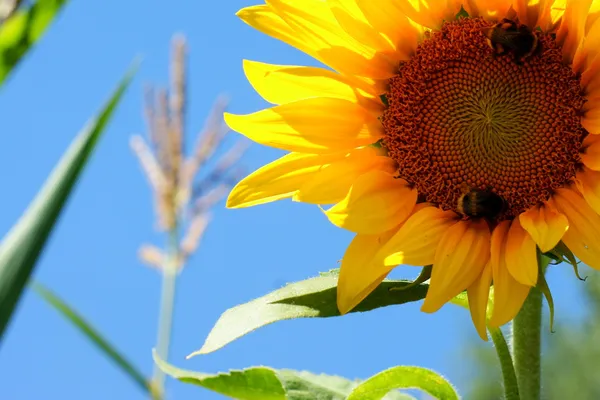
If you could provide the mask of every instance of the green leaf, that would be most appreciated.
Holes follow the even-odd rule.
[[[278,321],[299,318],[310,318],[317,317],[322,318],[340,316],[336,303],[337,277],[329,274],[290,284],[267,295],[241,305],[232,308],[223,313],[209,334],[201,349],[189,355],[188,358],[195,355],[211,353],[242,336],[261,327]],[[363,312],[382,307],[417,301],[423,299],[426,295],[428,286],[423,284],[401,291],[393,291],[389,289],[403,287],[412,283],[408,281],[401,281],[385,280],[364,300],[350,312]]]
[[[44,185],[28,208],[17,223],[9,231],[0,244],[0,340],[11,317],[13,311],[30,276],[65,203],[118,103],[135,72],[135,68],[131,68],[98,116],[89,121],[87,125],[78,135],[64,154],[58,164],[47,179]]]
[[[37,294],[56,310],[103,352],[105,356],[111,360],[127,375],[145,391],[152,395],[153,391],[152,385],[136,367],[131,363],[106,339],[89,323],[76,311],[44,285],[36,282],[32,282],[31,287]]]
[[[310,372],[289,370],[278,370],[277,374],[286,392],[287,399],[292,400],[343,400],[360,384],[360,380],[350,380],[342,377],[322,374],[318,375]],[[406,394],[394,391],[385,396],[383,400],[409,400],[414,398]]]
[[[224,373],[210,374],[180,369],[169,364],[158,357],[157,352],[153,351],[154,360],[158,367],[166,374],[180,381],[200,386],[213,391],[235,399],[246,400],[344,400],[359,383],[342,377],[322,374],[318,375],[306,371],[278,370],[262,366],[249,368],[242,370],[234,370]],[[385,400],[404,400],[413,398],[405,394],[394,392],[385,397]]]
[[[397,366],[381,372],[368,379],[355,388],[347,398],[347,400],[378,400],[383,399],[386,394],[392,390],[397,389],[419,389],[424,391],[438,399],[447,400],[458,400],[459,397],[452,385],[438,373],[421,367],[405,366]]]
[[[17,11],[0,26],[0,85],[3,83],[12,70],[20,60],[27,52],[41,37],[48,26],[55,18],[62,7],[66,4],[67,0],[39,0],[28,8]]]
[[[183,382],[198,385],[216,392],[236,399],[247,400],[286,400],[285,391],[274,370],[266,367],[255,367],[237,371],[231,371],[227,373],[212,374],[208,374],[180,369],[171,365],[160,359],[155,351],[153,351],[153,358],[158,367],[166,374]]]

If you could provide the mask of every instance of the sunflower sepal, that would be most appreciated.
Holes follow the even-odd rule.
[[[406,285],[395,287],[388,289],[393,292],[396,291],[401,291],[409,289],[415,286],[425,282],[430,279],[433,265],[425,265],[422,269],[419,275],[415,280]]]
[[[461,6],[461,8],[459,12],[455,15],[455,20],[457,20],[461,18],[467,18],[469,17],[469,13],[467,12],[463,6]]]
[[[578,266],[580,262],[576,258],[572,251],[565,245],[563,241],[560,241],[555,248],[548,252],[541,254],[544,256],[556,261],[555,265],[565,262],[569,264],[573,267],[575,274],[578,279],[582,281],[586,281],[587,276],[582,278],[579,273]]]
[[[540,268],[539,272],[538,281],[536,286],[541,292],[544,296],[548,304],[549,310],[549,317],[550,323],[549,327],[551,333],[554,333],[554,326],[555,314],[553,297],[545,277],[544,268]]]

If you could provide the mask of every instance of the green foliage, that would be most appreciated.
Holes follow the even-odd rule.
[[[7,77],[20,60],[27,52],[41,37],[48,26],[53,21],[68,0],[39,0],[27,9],[17,11],[0,26],[0,85],[4,82]]]
[[[600,362],[600,349],[597,345],[600,335],[600,277],[591,273],[589,279],[578,286],[584,294],[586,313],[579,322],[572,320],[558,325],[554,334],[548,327],[542,330],[544,348],[542,362],[542,398],[548,400],[571,399],[600,399],[600,373],[597,367]],[[466,395],[465,399],[500,399],[502,391],[500,370],[493,349],[470,341],[461,356],[470,365],[473,372],[469,377],[469,391]]]
[[[121,370],[145,391],[152,394],[152,386],[140,371],[132,364],[106,339],[89,323],[75,310],[45,286],[36,282],[32,282],[32,288],[36,293],[65,318],[77,329],[109,359],[115,363]]]
[[[346,400],[380,400],[390,391],[396,389],[408,389],[413,388],[422,390],[439,399],[448,400],[457,400],[460,398],[450,383],[436,372],[421,367],[407,366],[397,366],[381,372],[363,382],[352,391]]]
[[[263,326],[279,321],[288,319],[317,317],[322,318],[340,316],[336,303],[337,277],[333,274],[325,274],[321,276],[290,284],[267,295],[227,310],[219,319],[209,334],[204,344],[200,350],[189,355],[205,354],[215,351],[238,338]],[[386,280],[351,312],[363,312],[382,307],[417,301],[423,299],[426,295],[428,286],[423,284],[414,286],[406,290],[393,291],[389,289],[403,287],[412,283],[407,281],[400,281]]]
[[[166,374],[183,382],[197,385],[238,400],[344,400],[359,385],[359,381],[352,381],[342,377],[323,374],[319,375],[304,371],[285,370],[278,370],[267,367],[253,367],[242,370],[233,370],[226,373],[210,374],[184,370],[173,366],[160,359],[154,351],[154,359],[156,363]],[[378,399],[391,400],[402,400],[411,399],[412,397],[399,392],[392,392],[385,396],[378,397]]]
[[[37,260],[68,198],[110,118],[136,71],[133,67],[123,79],[105,106],[97,116],[88,122],[87,126],[81,131],[64,154],[42,188],[16,225],[11,229],[0,244],[0,339],[5,329],[14,309],[29,278],[34,269]]]

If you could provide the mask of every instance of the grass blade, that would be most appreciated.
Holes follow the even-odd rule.
[[[89,323],[76,311],[49,289],[40,283],[36,282],[32,282],[31,287],[37,294],[56,310],[85,336],[96,346],[100,349],[105,356],[111,360],[124,372],[144,390],[151,394],[153,393],[151,384],[139,370],[131,363],[107,340]]]
[[[7,77],[20,60],[27,52],[41,37],[50,23],[54,20],[58,13],[68,0],[39,0],[34,4],[26,9],[18,10],[0,25],[0,85],[4,82]]]
[[[0,243],[0,341],[25,286],[36,264],[38,258],[68,198],[88,159],[135,72],[135,68],[131,68],[113,94],[108,102],[98,115],[90,121],[74,140],[50,175],[41,189],[20,219],[11,229]]]

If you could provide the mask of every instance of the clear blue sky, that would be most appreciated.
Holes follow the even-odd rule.
[[[74,194],[37,267],[36,278],[70,301],[148,375],[152,370],[151,352],[155,339],[160,281],[158,273],[141,265],[136,256],[139,245],[146,242],[161,244],[162,237],[153,230],[154,222],[149,189],[127,143],[132,134],[144,131],[141,107],[143,82],[166,83],[170,40],[174,32],[184,32],[189,40],[191,74],[190,137],[199,129],[214,98],[222,92],[232,97],[231,111],[238,113],[254,112],[268,105],[248,85],[242,72],[242,58],[282,64],[317,64],[307,56],[246,26],[233,15],[238,9],[255,3],[251,1],[172,1],[110,0],[99,2],[73,0],[43,39],[18,68],[1,92],[2,143],[0,147],[0,182],[3,188],[0,234],[4,234],[18,218],[77,131],[101,105],[136,54],[145,56],[142,68],[124,100]],[[259,330],[210,355],[185,360],[184,356],[199,348],[214,322],[225,309],[262,295],[289,282],[303,279],[335,267],[352,235],[330,225],[316,207],[286,201],[240,210],[227,210],[220,204],[200,249],[180,278],[170,362],[182,368],[211,372],[259,365],[306,370],[363,379],[378,371],[402,363],[436,369],[464,390],[467,386],[460,346],[469,340],[478,340],[467,312],[448,305],[435,315],[419,313],[420,303],[335,319],[286,321]],[[6,399],[142,399],[146,397],[75,330],[32,293],[26,293],[0,350],[1,396]],[[572,310],[582,310],[576,279],[567,265],[552,269],[549,280],[557,303],[557,330],[573,317]],[[169,380],[166,389],[171,398],[223,398],[200,388]],[[248,172],[278,157],[280,152],[253,144],[244,161]],[[414,276],[414,268],[396,269],[393,276]]]

